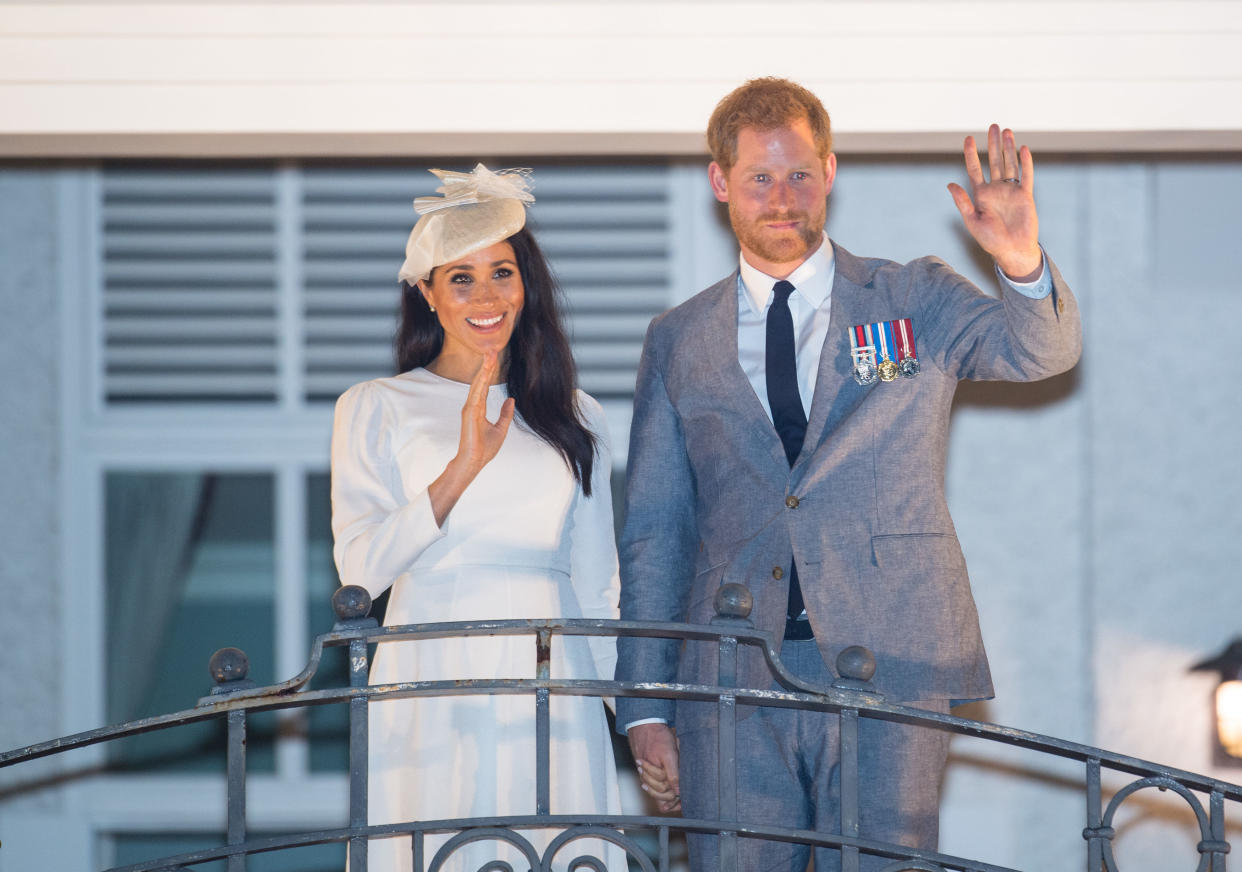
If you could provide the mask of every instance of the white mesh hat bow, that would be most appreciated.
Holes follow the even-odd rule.
[[[406,245],[406,258],[399,272],[399,278],[411,284],[428,277],[433,268],[456,260],[508,238],[524,226],[526,218],[526,206],[534,201],[528,169],[512,169],[493,173],[480,162],[471,173],[431,170],[443,183],[436,191],[444,196],[418,197],[413,206],[421,217],[411,232]]]

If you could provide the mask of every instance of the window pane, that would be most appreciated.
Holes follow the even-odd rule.
[[[340,584],[332,556],[331,512],[329,490],[329,476],[326,472],[309,474],[307,481],[307,547],[308,637],[313,639],[317,635],[330,631],[335,620],[330,598]],[[308,710],[310,747],[310,767],[312,772],[348,771],[348,705],[311,706]],[[312,686],[316,688],[348,685],[347,659],[343,647],[326,650]]]
[[[113,857],[112,866],[123,866],[194,851],[217,847],[225,843],[224,835],[213,836],[198,834],[140,834],[118,833],[112,835]],[[346,851],[344,844],[323,844],[252,855],[246,859],[246,872],[341,872],[345,865]],[[226,872],[226,861],[194,865],[196,872]],[[257,839],[281,835],[276,833],[253,833],[250,838]]]
[[[207,666],[213,652],[226,645],[243,649],[250,660],[249,678],[262,685],[274,682],[273,609],[274,571],[273,476],[266,474],[218,474],[195,472],[128,472],[108,472],[105,482],[105,543],[107,598],[107,718],[113,724],[192,708],[213,687]],[[225,771],[225,725],[223,719],[145,734],[108,745],[111,767],[128,771]],[[274,715],[267,713],[248,719],[248,767],[253,771],[273,770]]]
[[[330,631],[336,619],[330,600],[340,584],[332,553],[333,542],[331,528],[330,480],[327,472],[309,474],[307,481],[307,547],[308,637],[312,639],[316,636]],[[344,704],[309,707],[310,768],[312,772],[348,771],[348,707]],[[344,687],[349,684],[346,647],[326,649],[318,671],[311,683],[312,688]],[[385,592],[372,604],[371,615],[382,623],[387,599]],[[376,649],[371,645],[371,656]]]

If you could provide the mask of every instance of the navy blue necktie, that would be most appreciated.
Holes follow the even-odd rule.
[[[790,282],[782,280],[775,283],[773,289],[774,297],[768,311],[766,324],[765,373],[769,405],[775,428],[781,440],[789,465],[793,465],[803,445],[807,423],[798,387],[793,323],[787,300],[795,288]],[[795,566],[791,560],[787,617],[786,638],[811,638],[809,622],[798,620],[804,610],[804,603]]]

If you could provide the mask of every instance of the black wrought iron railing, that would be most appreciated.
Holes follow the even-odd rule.
[[[172,872],[224,861],[229,872],[243,872],[251,855],[328,843],[348,843],[352,872],[367,872],[367,845],[373,840],[409,836],[415,872],[439,872],[458,848],[479,841],[515,846],[534,872],[550,872],[554,867],[605,872],[602,858],[577,853],[583,840],[610,842],[625,851],[630,867],[650,872],[670,870],[670,838],[677,833],[719,834],[721,872],[739,872],[736,847],[740,839],[771,839],[839,850],[843,872],[857,872],[861,854],[888,859],[882,872],[1016,872],[993,864],[869,840],[859,834],[858,797],[868,786],[858,778],[859,718],[872,718],[964,735],[1075,761],[1082,765],[1084,863],[1088,872],[1120,872],[1113,850],[1116,814],[1129,797],[1149,787],[1174,793],[1187,803],[1199,827],[1197,872],[1226,872],[1226,804],[1242,801],[1242,786],[1052,737],[890,703],[870,685],[875,661],[865,648],[846,649],[836,663],[840,678],[829,687],[812,686],[785,671],[778,657],[778,640],[750,626],[750,593],[739,585],[724,585],[716,599],[716,617],[709,626],[582,619],[479,621],[381,627],[369,616],[370,598],[361,588],[342,587],[332,599],[338,620],[331,631],[316,638],[304,672],[283,683],[259,688],[246,679],[246,654],[230,647],[215,653],[210,664],[216,687],[193,709],[106,727],[0,753],[0,768],[139,734],[217,718],[227,721],[227,833],[222,845],[114,868],[106,872]],[[535,699],[536,755],[535,814],[368,825],[368,703],[384,699],[473,694],[529,694]],[[719,716],[719,820],[650,816],[549,814],[550,698],[555,695],[642,696],[715,702]],[[249,838],[246,829],[246,735],[248,719],[257,712],[331,704],[349,708],[349,826],[267,838]],[[830,713],[840,717],[841,804],[839,834],[754,824],[737,804],[734,765],[738,705],[775,706]],[[651,636],[718,645],[719,673],[715,686],[551,678],[549,666],[555,638],[569,636]],[[369,645],[396,641],[525,634],[535,639],[536,677],[531,679],[429,681],[368,685]],[[761,690],[736,687],[738,650],[742,644],[760,650],[781,690]],[[349,686],[310,690],[326,649],[347,648]],[[541,854],[520,832],[541,829],[559,832]],[[1110,771],[1135,778],[1105,800],[1103,774]],[[428,835],[452,836],[427,857]],[[513,865],[497,860],[478,871],[513,870]]]

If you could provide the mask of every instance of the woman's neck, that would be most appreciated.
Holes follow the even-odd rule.
[[[442,378],[467,384],[472,383],[484,360],[483,355],[468,355],[446,354],[442,353],[424,366],[427,370]],[[492,384],[505,384],[507,377],[507,359],[502,354],[500,369]]]

